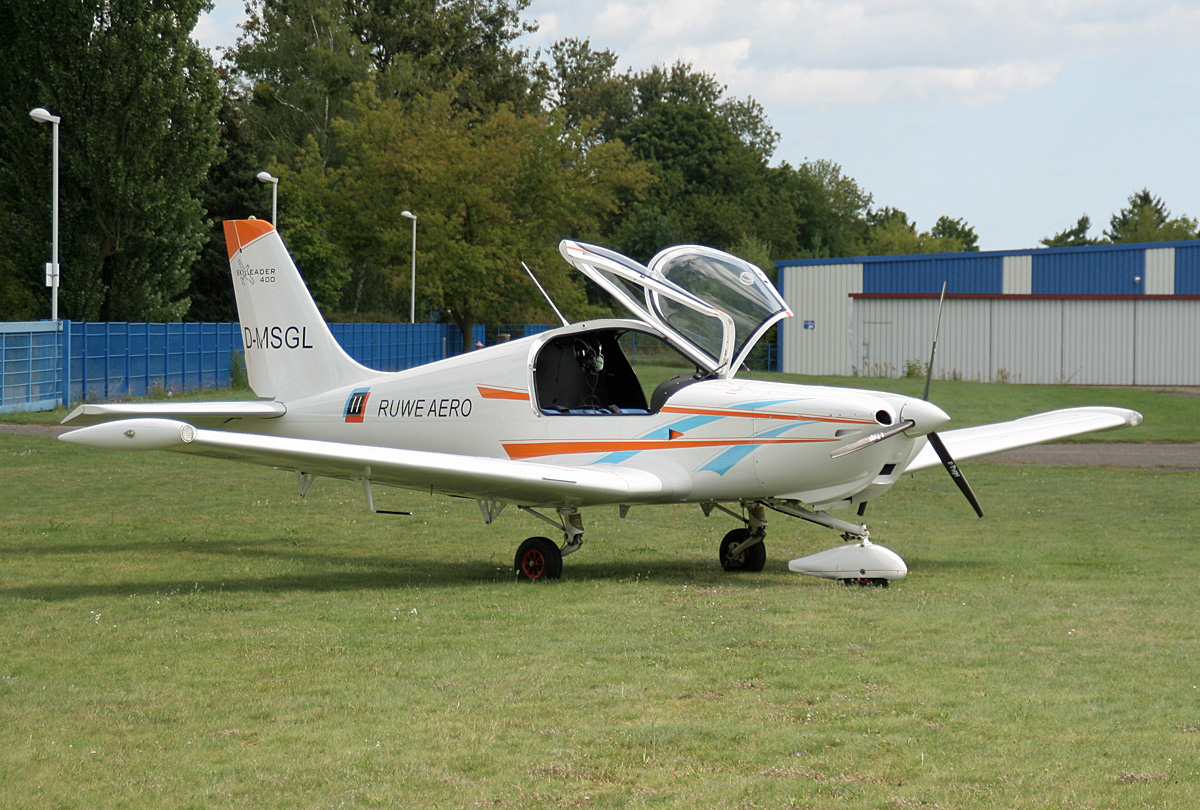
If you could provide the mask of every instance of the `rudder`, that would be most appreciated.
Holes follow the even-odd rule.
[[[350,358],[334,338],[276,230],[268,221],[251,219],[224,221],[224,228],[243,342],[249,384],[256,395],[283,401],[293,400],[367,380],[379,374]]]

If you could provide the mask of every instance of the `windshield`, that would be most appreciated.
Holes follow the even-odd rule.
[[[647,267],[611,250],[565,240],[560,245],[561,254],[587,276],[597,282],[639,318],[662,329],[675,345],[711,373],[730,378],[759,338],[778,319],[792,315],[784,301],[760,269],[736,257],[708,247],[691,245],[672,247],[657,254]]]
[[[658,277],[664,278],[730,316],[735,326],[735,353],[741,353],[749,341],[757,337],[760,325],[787,307],[759,268],[733,256],[712,249],[695,246],[680,246],[660,252],[650,263],[650,269]],[[662,318],[704,346],[720,345],[721,335],[711,335],[712,327],[721,325],[708,319],[699,321],[668,300],[655,297],[653,304]]]

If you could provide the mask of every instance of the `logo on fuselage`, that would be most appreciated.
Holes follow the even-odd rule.
[[[344,411],[345,422],[350,423],[363,423],[366,404],[370,394],[370,389],[357,389],[352,392],[347,401]]]
[[[429,417],[448,418],[469,417],[473,409],[472,400],[468,398],[434,397],[432,398],[416,398],[394,399],[382,398],[378,399],[377,417],[402,418],[415,418],[420,419]]]

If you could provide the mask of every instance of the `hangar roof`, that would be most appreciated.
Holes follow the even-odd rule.
[[[1200,240],[1018,250],[778,261],[776,267],[820,268],[841,265],[862,266],[862,294],[873,295],[938,293],[946,280],[948,294],[987,295],[1010,294],[1043,295],[1147,295],[1200,296]]]

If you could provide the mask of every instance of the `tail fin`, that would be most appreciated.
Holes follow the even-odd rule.
[[[334,338],[278,234],[269,222],[254,219],[223,222],[242,334],[249,383],[256,395],[285,401],[301,398],[376,377],[378,373],[359,364],[347,355]]]

